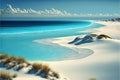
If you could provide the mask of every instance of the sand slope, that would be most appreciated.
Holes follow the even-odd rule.
[[[67,44],[67,43],[75,38],[74,36],[72,37],[58,38],[54,40],[52,40],[52,39],[48,41],[50,43],[57,44],[61,46],[64,46],[70,48],[75,48],[79,49],[77,50],[78,52],[82,51],[80,49],[83,48],[92,50],[94,52],[93,54],[81,59],[73,60],[54,62],[50,63],[51,67],[52,67],[58,71],[63,74],[67,77],[68,77],[68,80],[89,80],[91,78],[96,78],[98,80],[119,80],[119,73],[120,49],[120,35],[119,37],[120,32],[119,32],[120,30],[119,25],[120,27],[120,23],[111,22],[105,23],[107,22],[103,23],[107,26],[95,29],[94,29],[93,33],[101,34],[102,33],[112,36],[113,39],[101,40],[96,41],[91,43],[88,43],[76,46],[74,45]],[[102,22],[98,22],[101,23],[102,23]],[[84,53],[83,50],[82,52]],[[91,31],[90,29],[89,31]]]
[[[84,44],[80,45],[77,46],[73,45],[68,46],[67,42],[62,38],[60,39],[59,37],[58,43],[56,42],[54,43],[59,44],[62,46],[66,46],[65,45],[68,47],[72,48],[76,47],[81,49],[82,48],[87,48],[93,50],[94,52],[93,54],[88,56],[88,57],[80,59],[75,60],[63,61],[57,62],[53,62],[51,63],[51,67],[52,67],[61,73],[65,74],[66,76],[70,78],[70,80],[87,80],[91,78],[95,78],[99,80],[118,80],[119,74],[118,76],[119,72],[119,59],[120,45],[120,41],[118,40],[109,39],[107,40],[100,40],[95,42],[89,43]],[[70,39],[69,37],[68,39]],[[81,50],[77,50],[79,51]],[[64,42],[66,43],[63,43]]]

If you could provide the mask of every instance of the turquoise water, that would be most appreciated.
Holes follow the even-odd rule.
[[[90,32],[82,32],[85,30],[90,28],[94,28],[101,27],[102,25],[94,23],[83,21],[78,21],[80,22],[70,24],[72,23],[71,22],[66,24],[62,24],[62,23],[54,25],[37,25],[27,26],[27,27],[22,25],[22,28],[21,26],[17,27],[18,26],[14,26],[16,25],[8,27],[10,26],[5,27],[1,26],[0,33],[0,52],[7,53],[12,55],[24,57],[28,60],[41,60],[45,61],[54,60],[59,60],[63,59],[67,56],[72,53],[74,53],[74,51],[65,47],[58,46],[52,45],[40,44],[33,41],[39,39],[53,38],[60,37],[71,36],[84,34],[88,34]]]

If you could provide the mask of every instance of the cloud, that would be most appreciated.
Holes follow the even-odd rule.
[[[25,9],[15,8],[11,6],[13,5],[7,5],[7,7],[3,12],[1,9],[0,13],[3,14],[1,13],[8,14],[35,14],[44,15],[48,15],[61,16],[71,16],[71,14],[66,11],[63,11],[53,8],[49,10],[47,9],[43,10],[39,10],[39,11],[29,8],[31,9]]]
[[[8,16],[9,14],[16,15],[17,14],[26,16],[30,14],[33,14],[29,16],[33,16],[33,15],[37,16],[35,15],[40,16],[61,16],[66,17],[64,16],[71,17],[105,17],[114,16],[118,16],[120,15],[116,13],[114,14],[101,14],[103,13],[95,14],[78,14],[74,13],[72,14],[64,10],[64,11],[53,8],[52,8],[48,10],[49,9],[41,10],[35,10],[31,8],[27,9],[14,8],[12,5],[8,4],[6,9],[2,10],[4,9],[0,9],[0,15],[2,15],[2,16],[7,14]]]

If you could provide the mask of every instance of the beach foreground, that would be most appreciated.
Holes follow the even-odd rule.
[[[69,44],[67,43],[73,40],[76,36],[63,37],[57,38],[48,39],[38,40],[34,40],[34,42],[50,45],[54,45],[66,47],[71,49],[75,51],[77,53],[73,54],[72,54],[60,61],[57,61],[43,62],[49,64],[51,68],[60,73],[60,79],[56,79],[59,80],[119,80],[119,64],[120,58],[119,60],[120,54],[119,56],[120,50],[120,29],[120,23],[118,22],[112,22],[96,21],[92,21],[98,23],[105,25],[104,27],[97,28],[89,30],[87,30],[87,32],[91,32],[95,34],[104,34],[108,35],[112,37],[112,39],[104,39],[89,43],[79,45]],[[18,77],[13,80],[47,80],[34,75],[23,74],[22,70],[21,72],[16,72],[18,73]],[[40,61],[34,61],[37,62],[42,62]]]

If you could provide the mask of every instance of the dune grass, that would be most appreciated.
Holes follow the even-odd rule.
[[[7,57],[1,61],[3,64],[7,64],[15,60],[15,57],[11,56]]]
[[[49,74],[50,69],[51,70],[49,66],[49,65],[41,63],[33,63],[32,66],[32,68],[28,73],[31,71],[33,71],[33,72],[38,74],[36,75],[41,75],[42,77],[47,78]]]
[[[19,64],[28,62],[24,59],[25,58],[20,57],[16,58],[16,62]]]
[[[37,70],[41,70],[41,72],[45,72],[43,73],[48,74],[51,69],[50,69],[49,65],[41,63],[33,63],[32,65],[33,69]]]
[[[48,78],[50,70],[51,70],[49,66],[50,65],[45,64],[43,65],[42,66],[41,72],[42,72],[46,75],[43,77]]]
[[[48,64],[40,63],[33,63],[32,66],[33,68],[30,70],[36,70],[35,73],[37,73],[38,71],[40,75],[43,75],[44,73],[44,78],[48,78],[48,76],[51,76],[56,78],[60,78],[60,77],[59,73],[54,71],[50,68]],[[52,72],[52,75],[48,73]],[[28,74],[30,72],[29,70]],[[40,72],[39,72],[39,71],[40,71]]]
[[[58,72],[54,71],[52,72],[54,77],[59,78],[60,78],[60,76]]]
[[[0,60],[3,59],[7,58],[9,56],[6,54],[0,54]]]
[[[42,67],[41,71],[45,72],[47,75],[51,69],[50,69],[49,65],[45,64],[43,64]]]
[[[29,65],[33,65],[31,63],[27,62],[26,63],[26,67],[31,66]]]
[[[101,34],[97,36],[98,39],[102,39],[103,38],[108,39],[106,38],[113,39],[109,36],[104,34]]]
[[[32,66],[35,70],[39,70],[42,69],[42,63],[33,63]]]
[[[31,65],[32,68],[28,70],[30,71],[26,72],[29,74],[30,73],[38,75],[45,78],[48,78],[49,76],[56,78],[59,78],[59,73],[54,71],[50,68],[48,64],[42,63],[32,63],[32,64],[27,61],[23,58],[21,57],[17,57],[11,56],[4,54],[0,54],[0,62],[1,60],[0,64],[1,63],[6,66],[3,66],[8,69],[14,68],[14,70],[18,71],[25,67],[27,67]],[[6,72],[6,73],[3,74],[7,74],[7,77],[10,77],[10,74]],[[51,76],[50,71],[52,74],[52,76]],[[16,77],[16,75],[12,76],[15,77]],[[2,77],[2,74],[1,75]]]
[[[12,78],[16,78],[17,76],[17,74],[11,74],[10,72],[6,71],[0,70],[0,80],[12,80]]]
[[[0,74],[0,78],[4,80],[4,79],[8,80],[12,78],[12,77],[9,72],[5,71],[2,71],[1,69]]]

